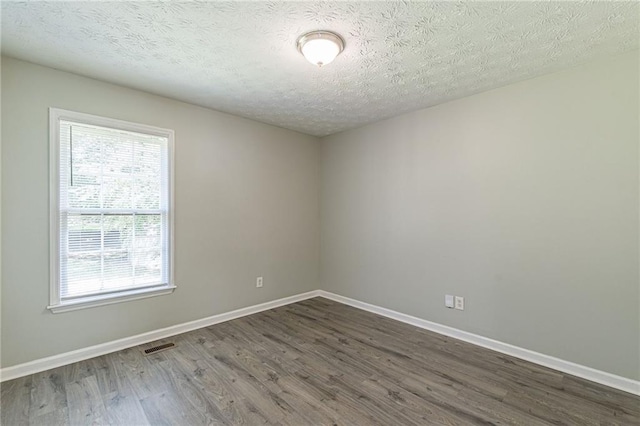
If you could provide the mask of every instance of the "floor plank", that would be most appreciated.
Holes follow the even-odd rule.
[[[5,425],[19,425],[28,424],[29,420],[30,405],[31,405],[30,399],[33,376],[27,376],[5,382],[0,385],[0,424]]]
[[[30,397],[29,418],[38,417],[56,411],[65,409],[67,405],[66,394],[63,378],[58,368],[53,370],[39,373],[33,375],[31,384]]]
[[[102,397],[99,391],[98,384],[95,376],[89,376],[67,383],[65,387],[68,407],[69,419],[70,424],[77,425],[108,425],[109,421]]]
[[[537,365],[322,298],[316,298],[161,340],[177,343],[173,349],[145,356],[142,351],[151,344],[125,350],[3,383],[1,387],[1,424],[10,426],[107,424],[131,426],[144,425],[455,425],[486,424],[541,425],[640,425],[640,398],[632,395]]]

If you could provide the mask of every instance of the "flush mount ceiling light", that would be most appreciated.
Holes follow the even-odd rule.
[[[308,61],[315,65],[321,67],[333,61],[339,53],[343,51],[345,43],[343,39],[338,34],[328,31],[314,31],[303,35],[297,40],[297,48]]]

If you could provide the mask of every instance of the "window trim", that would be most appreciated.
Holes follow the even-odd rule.
[[[87,114],[51,107],[49,111],[49,211],[50,269],[50,299],[47,308],[55,313],[111,304],[144,298],[170,294],[175,290],[174,275],[174,130]],[[60,218],[59,191],[60,179],[60,120],[66,120],[121,130],[148,134],[167,138],[168,160],[168,210],[167,214],[168,238],[168,281],[166,285],[132,289],[113,293],[87,296],[65,301],[61,301],[60,286]]]

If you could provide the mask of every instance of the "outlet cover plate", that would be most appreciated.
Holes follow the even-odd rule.
[[[455,297],[455,309],[460,310],[464,310],[464,297],[456,296]]]

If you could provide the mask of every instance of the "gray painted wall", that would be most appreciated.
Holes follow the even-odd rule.
[[[318,288],[319,230],[319,142],[317,138],[129,89],[8,58],[2,59],[2,367],[8,366],[105,342]],[[171,295],[52,315],[46,308],[49,299],[48,186],[48,110],[50,106],[175,129],[175,273],[178,289]],[[256,276],[264,276],[264,288],[255,289]]]
[[[321,159],[321,280],[323,289],[633,379],[640,379],[640,355],[638,215],[639,196],[638,173],[639,120],[637,51],[597,63],[538,78],[402,116],[323,139]],[[459,311],[444,308],[444,294],[464,295],[467,309]]]

